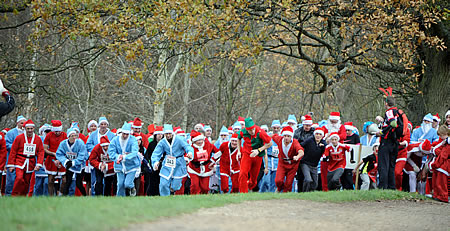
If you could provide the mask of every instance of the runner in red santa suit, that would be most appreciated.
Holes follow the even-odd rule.
[[[251,191],[257,184],[257,179],[260,169],[262,161],[262,158],[265,154],[265,150],[272,146],[272,142],[270,136],[263,130],[258,126],[256,126],[251,117],[245,118],[245,129],[241,129],[238,133],[238,158],[242,158],[241,163],[241,167],[239,179],[239,189],[241,193],[248,193],[249,188]],[[241,139],[245,142],[242,144]]]
[[[293,139],[294,132],[292,126],[288,126],[282,129],[282,136],[275,134],[272,136],[273,142],[277,144],[279,150],[279,154],[278,156],[279,160],[275,179],[275,183],[277,187],[277,192],[288,192],[292,191],[292,186],[295,175],[298,169],[300,159],[304,156],[304,150],[299,143],[297,139]]]
[[[114,168],[114,164],[112,160],[110,160],[108,153],[108,149],[110,142],[107,136],[102,136],[100,139],[100,143],[95,146],[94,147],[91,152],[89,159],[90,164],[94,167],[95,172],[97,181],[95,187],[95,196],[111,196],[111,191],[115,192],[117,187],[114,187],[115,175]]]
[[[435,155],[434,159],[429,163],[429,168],[432,173],[432,177],[433,199],[448,203],[448,180],[450,168],[449,158],[450,150],[450,141],[448,136],[450,135],[450,130],[447,126],[443,125],[438,129],[438,134],[440,138],[438,143],[433,143],[434,147],[433,147],[432,151]]]
[[[330,144],[330,134],[334,132],[338,133],[339,139],[340,140],[345,140],[347,136],[345,127],[342,123],[341,125],[340,117],[340,113],[338,112],[331,112],[328,119],[327,123],[323,128],[325,134],[324,138],[328,144],[329,142]],[[321,176],[322,190],[324,191],[328,191],[327,175],[328,171],[328,162],[326,161],[321,161],[321,165],[320,168],[321,172]]]
[[[351,147],[343,144],[339,143],[340,137],[335,131],[329,135],[330,139],[330,144],[326,146],[324,154],[327,161],[328,159],[327,181],[329,190],[339,190],[341,186],[340,179],[344,171],[346,165],[346,161],[345,152],[347,151],[351,151]],[[322,174],[326,174],[323,171]]]
[[[58,148],[60,143],[67,138],[66,133],[62,131],[62,125],[61,121],[57,120],[51,120],[52,125],[51,132],[47,134],[44,140],[44,148],[46,157],[45,162],[45,168],[48,175],[48,190],[49,196],[53,196],[56,194],[54,185],[55,181],[57,175],[65,175],[66,169],[62,165],[56,158],[56,152]],[[65,181],[62,181],[60,189],[63,189],[65,185]]]
[[[240,163],[240,159],[238,159],[237,155],[238,135],[235,133],[231,135],[230,141],[224,142],[221,144],[219,149],[221,154],[220,158],[220,162],[221,190],[225,193],[229,193],[229,176],[231,179],[232,184],[231,189],[231,193],[235,193],[239,192],[239,181]]]
[[[407,162],[405,166],[405,170],[406,170],[409,176],[410,193],[411,192],[416,192],[417,178],[417,174],[418,174],[420,170],[420,166],[422,165],[422,157],[429,154],[431,150],[431,144],[429,140],[426,140],[421,143],[417,143],[411,144],[407,147],[408,152],[407,155]]]
[[[187,170],[191,179],[190,194],[207,194],[209,190],[209,181],[210,177],[214,174],[214,166],[218,159],[214,157],[212,153],[218,153],[219,151],[215,146],[210,143],[205,141],[206,137],[199,132],[192,130],[190,135],[194,152],[193,159],[189,162]]]
[[[29,119],[24,125],[26,130],[24,134],[19,135],[14,141],[12,145],[8,162],[7,166],[11,173],[15,168],[16,173],[16,177],[13,188],[11,196],[26,196],[29,191],[30,183],[33,171],[37,171],[43,166],[44,154],[44,149],[41,138],[34,133],[35,124]]]

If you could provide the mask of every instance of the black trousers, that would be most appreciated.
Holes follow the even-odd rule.
[[[159,196],[159,187],[160,179],[159,172],[161,171],[157,170],[159,171],[154,171],[150,173],[144,173],[144,188],[146,195],[151,196]]]
[[[65,176],[66,178],[66,184],[64,190],[63,195],[67,196],[69,194],[69,190],[71,185],[73,176],[75,173],[67,169],[66,172]],[[76,174],[76,186],[82,194],[84,196],[86,196],[86,191],[84,187],[82,182],[83,178],[83,176],[80,172],[80,174]]]
[[[389,189],[396,190],[395,183],[395,168],[396,160],[398,153],[398,142],[396,141],[381,139],[381,142],[378,153],[378,164],[379,184],[378,188],[383,189]]]
[[[342,174],[341,178],[340,178],[343,189],[351,190],[355,189],[353,187],[353,176],[352,169],[344,169],[344,173]]]
[[[94,169],[95,171],[96,176],[95,193],[96,196],[103,196],[101,195],[107,196],[111,196],[112,188],[114,188],[114,193],[116,190],[116,189],[115,179],[116,175],[113,175],[105,177],[103,172],[102,172],[98,169]]]

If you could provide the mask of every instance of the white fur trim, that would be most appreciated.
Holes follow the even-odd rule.
[[[301,123],[304,125],[312,125],[313,123],[313,121],[311,120],[305,120]]]
[[[288,131],[284,131],[282,134],[284,137],[284,135],[288,135],[292,137],[293,137],[293,132]]]
[[[141,126],[137,126],[133,125],[130,127],[135,128],[142,128],[142,124]]]
[[[320,134],[324,135],[324,131],[322,130],[316,130],[315,129],[314,134],[318,133],[322,133]]]
[[[445,115],[445,117],[446,119],[449,115],[450,117],[450,110],[448,110]]]
[[[62,126],[58,126],[60,127],[53,127],[52,126],[51,131],[55,132],[60,131],[62,131]]]
[[[329,120],[340,120],[340,117],[338,116],[329,116]]]
[[[339,142],[340,138],[339,135],[336,134],[330,135],[329,139],[330,138],[331,139],[333,137],[337,137],[337,138]]]
[[[163,131],[155,131],[153,134],[155,135],[160,134],[164,134]]]
[[[192,143],[193,142],[200,140],[205,139],[205,136],[202,135],[198,135],[200,136],[192,137],[191,141],[192,139]]]

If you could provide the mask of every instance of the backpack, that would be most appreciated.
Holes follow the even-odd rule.
[[[408,121],[409,121],[405,113],[400,109],[398,109],[397,112],[398,117],[397,118],[397,125],[398,125],[395,131],[397,138],[400,138],[407,134],[408,125]]]

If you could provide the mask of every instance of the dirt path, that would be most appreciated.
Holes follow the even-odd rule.
[[[204,209],[194,213],[171,218],[163,218],[151,223],[138,224],[130,226],[125,230],[172,230],[176,231],[199,230],[212,230],[216,231],[223,230],[269,230],[273,231],[290,230],[356,230],[360,231],[375,230],[406,230],[410,231],[417,230],[450,230],[450,205],[431,201],[393,201],[371,202],[331,203],[326,203],[298,200],[270,200],[268,201],[257,201],[234,204],[216,208]]]

